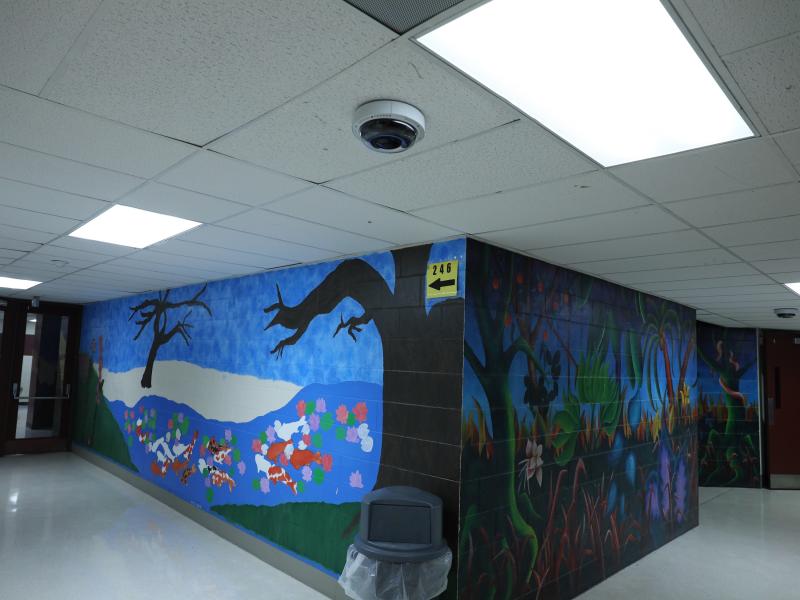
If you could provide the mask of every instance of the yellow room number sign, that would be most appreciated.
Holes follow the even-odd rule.
[[[439,298],[456,296],[458,289],[458,260],[448,261],[428,264],[426,279],[426,296],[428,299],[433,298]]]

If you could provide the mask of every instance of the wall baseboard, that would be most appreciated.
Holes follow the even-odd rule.
[[[77,444],[73,444],[71,450],[78,456],[115,476],[173,509],[183,515],[268,564],[285,573],[333,600],[349,600],[335,579],[298,559],[250,535],[217,517],[209,514],[151,483],[124,468],[94,452]]]
[[[785,489],[796,490],[800,489],[800,475],[792,474],[769,474],[770,488],[773,489]]]

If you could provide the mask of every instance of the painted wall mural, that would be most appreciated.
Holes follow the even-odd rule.
[[[468,244],[463,407],[463,438],[458,586],[460,598],[570,598],[698,524],[697,467],[695,312],[689,308],[471,240]]]
[[[465,239],[271,272],[94,304],[85,308],[81,343],[79,396],[76,406],[74,439],[188,501],[284,549],[332,575],[338,575],[357,527],[360,499],[373,488],[401,484],[415,485],[443,496],[452,518],[445,526],[454,542],[457,524],[463,325],[463,282],[456,298],[425,300],[425,273],[428,262],[457,259],[464,270]]]
[[[745,487],[761,487],[760,467],[758,357],[758,337],[755,329],[732,329],[699,322],[697,328],[698,350],[698,377],[700,417],[698,425],[700,449],[699,483],[704,486]]]

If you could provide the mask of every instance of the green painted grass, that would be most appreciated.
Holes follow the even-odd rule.
[[[86,446],[132,470],[138,472],[138,470],[131,460],[127,444],[124,436],[112,414],[105,397],[101,397],[100,402],[96,403],[97,374],[88,357],[81,355],[80,362],[78,392],[75,400],[72,438],[76,442]]]
[[[319,502],[294,502],[275,506],[233,505],[222,505],[212,506],[211,510],[227,520],[263,537],[288,550],[292,551],[336,573],[342,572],[346,558],[346,552],[358,529],[358,518],[360,514],[360,503],[348,503],[337,505]]]

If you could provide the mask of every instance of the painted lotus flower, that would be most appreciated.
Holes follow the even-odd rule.
[[[353,409],[353,412],[356,418],[360,422],[364,422],[366,419],[368,410],[365,402],[358,402]]]
[[[336,410],[336,420],[342,424],[346,424],[348,420],[349,412],[345,405],[340,405]]]
[[[323,413],[327,412],[326,406],[326,402],[324,398],[321,397],[316,400],[315,409],[317,413]]]
[[[302,418],[303,415],[305,415],[306,409],[306,403],[303,399],[297,402],[296,408],[298,417]]]
[[[333,458],[331,454],[326,454],[321,457],[322,463],[322,467],[325,472],[329,472],[332,470],[333,462]]]
[[[232,433],[231,429],[225,429],[224,432],[224,436],[227,441],[231,441],[232,437]]]
[[[270,491],[270,484],[268,479],[263,477],[260,480],[259,485],[260,491],[265,494],[269,493]]]
[[[309,426],[311,431],[315,432],[319,430],[320,424],[320,418],[317,413],[313,413],[309,418]]]
[[[358,469],[350,474],[349,479],[349,485],[354,488],[363,488],[362,476]]]
[[[261,453],[261,449],[262,443],[260,439],[253,439],[251,444],[251,448],[254,453]]]
[[[352,443],[358,443],[359,441],[358,430],[354,427],[348,427],[346,434],[346,441]]]
[[[543,446],[536,443],[535,439],[529,439],[526,443],[526,458],[520,462],[521,468],[520,474],[521,482],[529,492],[530,479],[535,477],[540,487],[542,484],[543,473],[542,469],[543,463],[542,457],[543,451]]]
[[[239,461],[238,465],[237,463],[237,468],[240,476],[244,475],[246,471],[246,465],[244,461]]]
[[[271,443],[275,442],[276,438],[276,433],[275,428],[271,425],[267,427],[266,432],[267,440],[270,444]]]
[[[312,469],[308,466],[307,465],[302,468],[301,474],[302,472],[302,477],[304,481],[309,482],[312,480]]]

